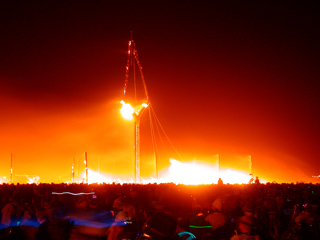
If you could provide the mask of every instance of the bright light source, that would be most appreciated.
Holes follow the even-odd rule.
[[[169,168],[167,173],[162,178],[157,181],[160,182],[172,182],[178,184],[186,184],[193,185],[218,183],[219,174],[224,183],[235,184],[248,183],[251,178],[251,176],[246,172],[234,169],[221,169],[220,174],[219,173],[219,169],[216,165],[193,162],[181,162],[174,159],[170,159],[171,164]],[[265,180],[260,179],[260,182],[265,182]],[[146,183],[149,180],[145,180]]]
[[[182,162],[174,159],[170,159],[170,167],[161,172],[162,177],[158,179],[150,177],[151,178],[142,178],[141,181],[142,184],[156,183],[169,183],[194,185],[218,183],[219,175],[219,167],[215,164],[204,163],[200,163],[195,161],[189,162]],[[251,177],[249,173],[235,169],[230,169],[224,168],[220,170],[220,176],[224,183],[235,184],[247,184]],[[88,168],[89,178],[89,184],[96,183],[118,183],[122,185],[124,183],[134,183],[134,179],[126,179],[114,178],[103,173],[98,172]],[[86,179],[86,171],[82,171],[80,179]],[[260,179],[260,182],[263,183],[267,182],[266,180]]]
[[[28,181],[28,184],[33,184],[34,183],[38,184],[40,177],[39,176],[36,176],[32,177],[27,177],[28,179],[27,183]]]
[[[135,111],[135,115],[138,116],[139,116],[141,112],[143,109],[148,107],[148,104],[147,103],[143,103],[139,109]]]
[[[122,107],[120,110],[122,117],[127,120],[132,120],[133,118],[134,109],[133,108],[130,104],[126,103],[123,100],[121,101]]]

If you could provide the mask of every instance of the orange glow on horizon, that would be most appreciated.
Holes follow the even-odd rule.
[[[10,152],[14,155],[13,163],[14,183],[26,183],[27,179],[18,175],[40,176],[39,182],[48,183],[58,183],[71,181],[71,170],[73,156],[77,162],[74,168],[76,178],[84,169],[83,152],[88,151],[88,167],[97,172],[98,166],[98,159],[100,159],[100,174],[119,182],[130,182],[134,172],[134,129],[133,122],[126,121],[119,115],[119,99],[115,98],[113,101],[92,107],[88,107],[80,110],[64,111],[53,113],[23,105],[26,112],[21,112],[9,123],[1,125],[5,137],[0,140],[3,150],[0,154],[2,161],[1,176],[7,176],[2,182],[9,182],[10,176]],[[230,183],[235,182],[226,176],[235,174],[227,173],[227,169],[238,172],[243,171],[245,176],[242,182],[248,183],[246,177],[249,177],[249,159],[247,154],[240,158],[233,152],[250,152],[253,160],[253,173],[260,178],[270,181],[283,182],[308,182],[319,183],[319,179],[306,175],[303,168],[295,164],[300,162],[296,157],[273,151],[261,149],[252,152],[248,149],[238,149],[234,146],[227,146],[226,149],[218,148],[213,150],[221,153],[220,157],[221,161],[220,175],[224,183]],[[184,135],[176,136],[180,133],[171,128],[170,137],[174,136],[173,142],[186,159],[192,159],[196,156],[203,159],[202,163],[208,162],[209,167],[212,162],[212,146],[226,140],[206,139],[195,138],[191,133],[189,138]],[[150,153],[145,154],[145,149],[152,149],[151,140],[147,139],[143,141],[141,159],[142,167],[141,171],[142,182],[160,182],[179,181],[172,176],[164,174],[169,174],[169,168],[174,168],[167,157],[160,158],[159,165],[159,181],[155,177],[155,167]],[[142,139],[146,133],[147,117],[142,117]],[[193,182],[208,182],[208,180],[197,179]],[[217,183],[217,178],[211,178],[211,183]],[[94,174],[89,172],[89,183]],[[211,167],[218,171],[215,162]],[[188,172],[188,166],[183,166]],[[195,165],[200,166],[200,162]],[[187,182],[191,180],[183,180]]]
[[[178,161],[174,159],[170,159],[171,164],[164,176],[159,182],[172,182],[178,184],[196,185],[203,184],[208,184],[217,183],[220,177],[224,183],[235,184],[249,183],[251,177],[249,173],[244,171],[241,171],[237,169],[223,168],[219,169],[217,165],[201,163],[194,161],[190,163],[185,163]],[[268,181],[265,180],[259,180],[264,183]]]
[[[146,178],[142,178],[142,184],[157,183],[170,183],[190,185],[213,184],[217,184],[219,177],[219,171],[217,167],[213,165],[207,164],[198,163],[194,161],[190,163],[185,163],[178,161],[174,159],[170,159],[171,165],[161,173],[162,177],[158,179],[152,177]],[[225,184],[246,184],[250,182],[251,176],[246,172],[228,168],[222,168],[220,171],[220,177]],[[110,175],[89,169],[89,184],[96,183],[117,183],[121,184],[126,183],[134,183],[133,179],[118,178],[114,178]],[[81,179],[74,180],[76,182],[85,183],[86,174],[84,170],[81,174]],[[260,183],[266,183],[266,180],[260,179]]]
[[[98,6],[94,5],[82,15],[84,6],[74,8],[73,4],[65,4],[66,12],[76,10],[75,15],[61,14],[61,7],[56,4],[35,8],[28,3],[22,11],[11,11],[16,5],[6,4],[4,10],[9,13],[3,33],[2,56],[4,60],[0,74],[1,85],[0,104],[1,113],[0,128],[0,183],[44,183],[83,182],[82,173],[89,169],[89,182],[131,182],[138,174],[142,182],[170,182],[190,184],[217,183],[220,176],[224,183],[248,183],[252,176],[258,176],[260,182],[295,183],[299,182],[320,184],[320,162],[319,93],[320,88],[318,62],[320,51],[318,46],[319,38],[316,11],[307,3],[282,5],[283,11],[278,11],[274,4],[249,5],[236,11],[226,11],[238,8],[238,4],[214,4],[215,20],[212,19],[212,4],[208,2],[196,6],[196,12],[193,4],[171,4],[176,11],[167,12],[167,4],[158,4],[158,9],[148,6],[111,4],[105,0]],[[127,28],[130,13],[141,26],[133,32]],[[110,9],[110,17],[104,17],[104,9]],[[153,30],[155,21],[160,32]],[[163,22],[157,19],[164,13]],[[23,20],[25,24],[17,24],[17,20]],[[117,27],[110,19],[117,19]],[[89,156],[84,163],[84,152]],[[269,16],[276,20],[269,22]],[[51,15],[60,17],[52,19]]]

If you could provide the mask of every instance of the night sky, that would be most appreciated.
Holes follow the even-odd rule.
[[[316,1],[1,1],[0,6],[0,111],[0,159],[1,163],[0,176],[10,176],[10,153],[14,154],[15,172],[19,181],[25,180],[22,175],[38,175],[43,182],[69,181],[73,156],[78,162],[83,163],[83,153],[88,152],[89,168],[95,169],[118,176],[124,176],[133,170],[133,124],[122,119],[119,112],[123,95],[128,40],[132,31],[143,69],[151,104],[168,137],[185,162],[196,160],[210,162],[214,154],[219,154],[221,166],[232,167],[249,164],[238,159],[247,159],[251,154],[254,174],[269,181],[286,182],[307,181],[320,182],[311,176],[320,175],[320,115],[319,111],[320,73],[319,69],[320,57],[320,4]],[[146,112],[142,119],[142,177],[152,173],[152,145],[147,133],[148,117]],[[159,160],[159,167],[168,167],[170,157],[181,160],[174,151],[168,150],[170,156]]]

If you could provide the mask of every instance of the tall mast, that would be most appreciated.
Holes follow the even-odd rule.
[[[80,178],[79,165],[79,159],[77,159],[77,165],[78,179],[78,185],[80,182]]]
[[[220,171],[220,159],[218,154],[218,174],[219,178],[221,178]]]
[[[10,176],[10,182],[12,185],[13,181],[13,153],[11,153],[11,161]]]
[[[72,183],[74,183],[74,179],[75,165],[75,157],[73,157],[72,170]]]
[[[88,185],[88,164],[87,157],[87,153],[86,151],[84,156],[85,158],[86,172],[86,182]]]
[[[132,115],[135,122],[135,126],[134,127],[135,131],[134,133],[135,143],[134,147],[135,151],[135,183],[141,183],[140,170],[140,120],[141,116],[149,103],[149,99],[147,90],[141,65],[138,57],[138,53],[135,47],[135,43],[132,36],[132,30],[131,33],[131,38],[128,44],[128,54],[126,70],[124,89],[124,98],[127,90],[127,85],[129,78],[129,70],[131,66],[133,69],[134,92],[134,108],[133,106],[134,111]],[[135,64],[138,67],[143,85],[147,103],[144,103],[140,106],[138,106],[136,87],[136,76]],[[126,102],[121,101],[123,105]]]
[[[253,178],[253,168],[252,157],[253,156],[249,155],[250,161],[250,173]]]

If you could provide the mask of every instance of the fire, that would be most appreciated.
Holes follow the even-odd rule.
[[[123,100],[121,101],[122,107],[120,110],[122,117],[127,120],[132,120],[133,118],[134,109],[133,108],[130,104],[126,103]]]
[[[166,175],[165,180],[167,182],[172,182],[178,184],[187,184],[191,185],[206,184],[210,184],[216,182],[217,182],[217,174],[215,174],[217,171],[214,166],[210,166],[209,164],[200,164],[195,161],[191,163],[183,163],[174,159],[170,159],[171,166],[169,167],[168,172]]]
[[[146,108],[147,108],[149,104],[147,103],[142,103],[140,107],[137,106],[135,110],[129,103],[125,103],[123,100],[120,102],[122,105],[122,109],[121,107],[120,112],[123,118],[127,120],[132,120],[134,118],[134,114],[135,116],[139,116],[142,110]]]
[[[171,166],[169,167],[168,172],[165,177],[161,182],[172,182],[178,184],[186,184],[191,185],[208,184],[217,183],[220,176],[224,183],[235,184],[248,183],[252,177],[251,177],[249,173],[233,169],[229,169],[223,168],[219,170],[218,166],[210,164],[198,163],[196,161],[189,163],[185,163],[178,161],[174,159],[170,159]]]
[[[5,176],[1,178],[0,179],[0,184],[7,183],[7,180]]]
[[[241,171],[233,169],[225,169],[225,170],[221,172],[221,179],[222,179],[224,183],[234,184],[249,183],[249,182],[252,177],[248,173]]]
[[[40,177],[38,176],[33,176],[31,177],[27,176],[28,180],[27,183],[29,184],[33,184],[34,183],[38,184],[39,182]]]
[[[103,183],[103,182],[107,183],[111,183],[114,181],[110,178],[109,178],[98,172],[96,172],[90,169],[88,169],[88,176],[89,184],[92,183]],[[82,179],[86,179],[86,172],[84,171],[81,175]]]
[[[133,179],[127,180],[122,180],[118,178],[113,178],[109,176],[106,174],[95,171],[91,169],[88,169],[88,180],[89,184],[96,183],[109,183],[107,184],[117,183],[121,184],[126,183],[134,183]],[[82,181],[79,182],[85,182],[86,177],[86,173],[85,171],[81,173],[81,175]]]
[[[191,162],[181,162],[174,159],[170,159],[171,165],[166,170],[162,171],[161,176],[157,179],[152,177],[148,178],[142,178],[142,184],[155,183],[167,183],[184,184],[191,185],[210,184],[218,182],[219,176],[223,181],[224,183],[235,184],[249,183],[249,182],[252,177],[248,172],[240,171],[235,169],[223,168],[219,170],[218,166],[215,164],[209,164],[199,163],[195,161]],[[88,175],[89,183],[117,183],[121,184],[126,183],[134,183],[133,179],[125,179],[113,178],[103,173],[97,172],[89,168]],[[85,170],[81,175],[83,182],[86,177]],[[260,182],[266,182],[266,181],[260,179]]]

